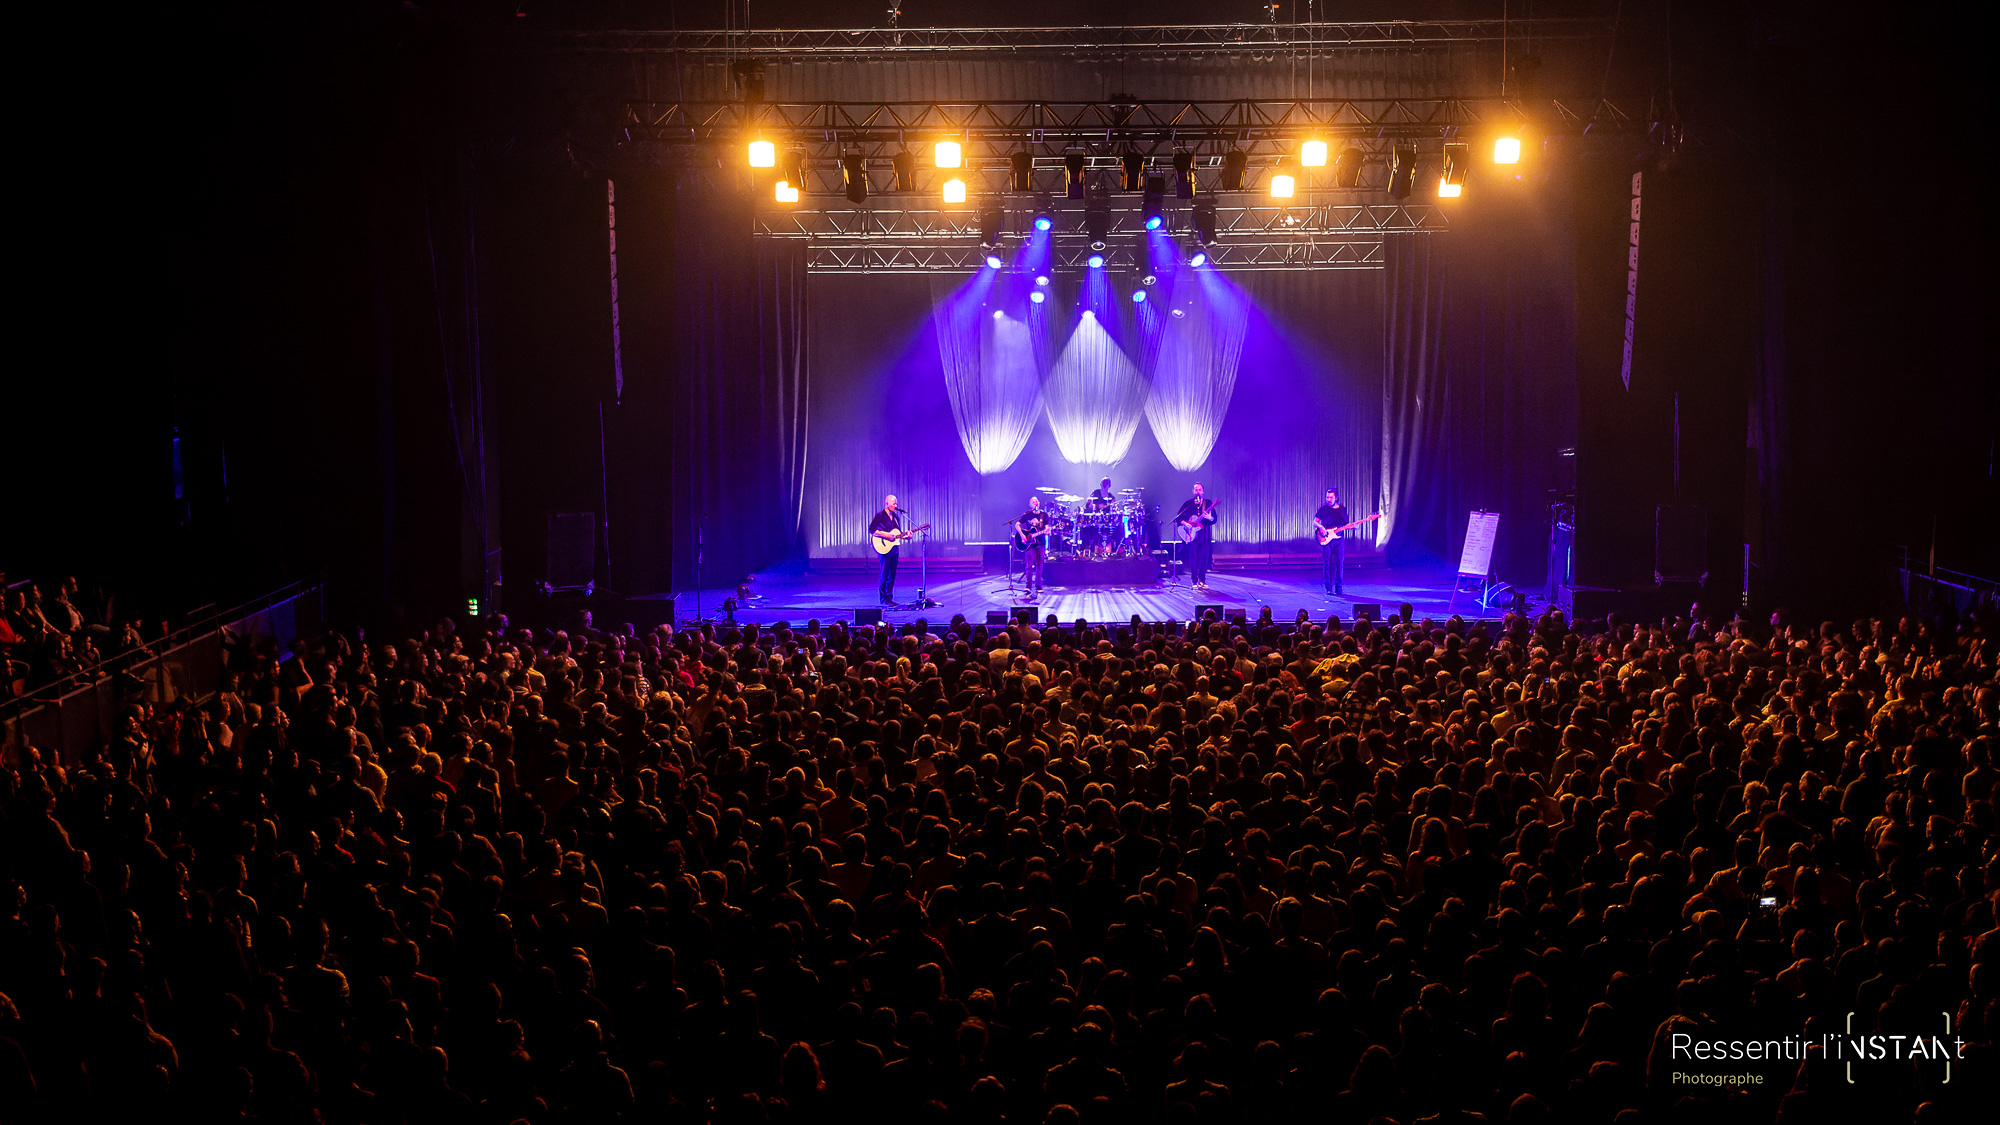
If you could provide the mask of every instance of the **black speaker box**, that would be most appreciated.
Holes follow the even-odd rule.
[[[875,625],[880,623],[882,619],[882,610],[878,607],[857,608],[854,612],[854,625]]]
[[[1381,603],[1369,603],[1355,602],[1352,606],[1352,616],[1358,621],[1364,617],[1373,623],[1381,623],[1383,619],[1383,607]]]

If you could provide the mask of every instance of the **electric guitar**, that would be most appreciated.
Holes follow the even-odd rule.
[[[1319,545],[1324,546],[1331,542],[1336,534],[1356,528],[1365,523],[1382,518],[1382,513],[1378,512],[1334,528],[1315,528],[1315,537]]]
[[[1192,543],[1198,536],[1209,516],[1219,504],[1219,500],[1204,503],[1197,515],[1187,520],[1177,521],[1175,530],[1180,541],[1185,544]]]
[[[871,542],[877,555],[885,555],[899,544],[901,540],[907,539],[930,528],[929,523],[916,528],[892,532],[887,536],[871,534]]]

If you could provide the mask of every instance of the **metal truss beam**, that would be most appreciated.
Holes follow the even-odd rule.
[[[1542,40],[1605,38],[1609,25],[1596,19],[1542,19],[1290,24],[1243,24],[1131,27],[986,28],[878,28],[818,30],[771,30],[589,31],[557,34],[554,49],[572,52],[718,54],[749,57],[844,57],[926,53],[1031,55],[1035,54],[1206,55],[1242,53],[1266,57],[1282,54],[1493,43],[1506,37]]]
[[[1207,249],[1212,265],[1234,272],[1261,270],[1301,270],[1382,269],[1383,244],[1379,236],[1372,239],[1271,239],[1211,244]],[[897,273],[974,272],[985,267],[983,250],[976,246],[948,246],[931,243],[812,243],[806,252],[809,272]],[[1129,245],[1107,245],[1105,269],[1132,273],[1141,266],[1136,249]],[[1058,247],[1050,267],[1060,272],[1082,272],[1089,249],[1079,245]]]
[[[815,272],[971,272],[986,266],[978,211],[1001,206],[1004,234],[1019,236],[1029,231],[1034,204],[994,200],[985,207],[943,208],[927,202],[918,206],[861,208],[831,204],[757,209],[757,235],[807,241],[808,269]],[[1448,229],[1444,211],[1430,204],[1376,204],[1307,200],[1289,206],[1243,194],[1217,198],[1217,238],[1204,247],[1213,266],[1233,270],[1380,269],[1384,236],[1393,232],[1431,233]],[[1057,208],[1046,268],[1061,272],[1082,272],[1092,254],[1102,254],[1106,270],[1138,271],[1149,259],[1139,216],[1132,208],[1115,211],[1103,248],[1093,247],[1082,227],[1081,208]],[[1188,213],[1169,209],[1167,234],[1178,237],[1188,234]],[[1018,242],[999,250],[1012,265]]]
[[[737,147],[756,136],[800,153],[808,163],[835,161],[842,153],[857,152],[884,166],[896,151],[943,139],[960,140],[968,169],[1005,169],[1012,154],[1024,149],[1052,172],[1071,151],[1111,162],[1128,151],[1156,159],[1183,149],[1212,164],[1233,148],[1265,163],[1293,155],[1301,141],[1315,137],[1338,143],[1373,142],[1377,148],[1399,141],[1436,142],[1481,130],[1524,128],[1541,135],[1635,131],[1636,110],[1607,99],[1460,97],[1118,102],[832,102],[786,103],[628,101],[623,104],[621,126],[628,139],[713,150],[719,160],[742,159]]]

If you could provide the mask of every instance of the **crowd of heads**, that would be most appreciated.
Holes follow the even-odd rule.
[[[39,583],[31,580],[8,582],[6,573],[0,570],[0,699],[23,695],[38,688],[86,680],[100,674],[107,657],[129,653],[143,655],[147,648],[141,621],[113,619],[111,599],[96,590],[86,590],[74,576],[61,578],[46,595]]]
[[[122,1113],[268,1122],[764,1121],[1251,1122],[1304,1113],[1357,1122],[1747,1120],[1960,1120],[1988,1101],[1995,931],[1994,748],[2000,709],[1992,618],[1749,624],[1692,616],[1653,623],[1417,620],[1407,608],[1389,620],[1056,623],[516,629],[500,618],[388,637],[329,631],[277,654],[239,651],[212,699],[125,703],[110,743],[74,762],[20,746],[0,775],[0,1101],[10,1121]],[[1839,1065],[1823,1044],[1784,1061],[1701,1066],[1676,1057],[1673,1041],[1942,1032],[1958,1041],[1953,1071],[1927,1057]],[[1756,1084],[1685,1084],[1693,1070],[1759,1074]]]

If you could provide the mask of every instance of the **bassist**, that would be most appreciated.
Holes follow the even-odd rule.
[[[1316,536],[1321,542],[1323,569],[1323,584],[1328,595],[1343,594],[1344,549],[1343,532],[1334,529],[1342,528],[1350,522],[1348,510],[1341,501],[1338,489],[1327,489],[1323,503],[1314,514],[1314,525]]]

